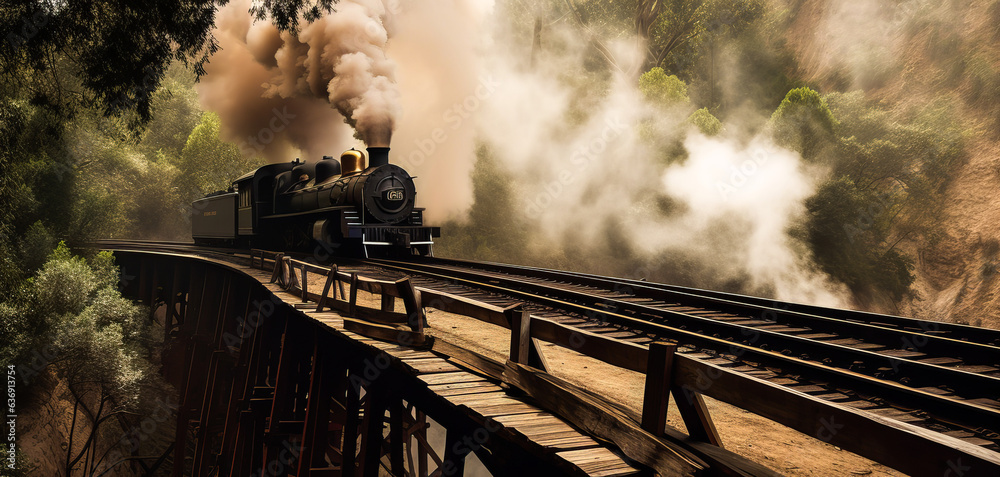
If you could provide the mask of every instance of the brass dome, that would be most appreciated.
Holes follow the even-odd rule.
[[[342,168],[342,176],[348,176],[362,172],[366,167],[364,153],[353,148],[342,153],[340,160]]]

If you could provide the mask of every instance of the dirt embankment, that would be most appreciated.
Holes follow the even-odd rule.
[[[964,323],[1000,329],[1000,187],[1000,144],[986,139],[979,139],[970,148],[970,157],[948,189],[946,197],[945,215],[941,217],[943,237],[935,244],[910,244],[908,251],[916,258],[915,269],[914,296],[904,302],[899,311],[904,315],[927,319]]]
[[[77,407],[75,424],[73,419],[75,398],[63,380],[58,379],[50,369],[45,369],[37,375],[31,383],[31,392],[25,395],[24,401],[18,403],[19,409],[17,443],[31,467],[29,475],[48,476],[67,476],[67,463],[72,470],[70,475],[91,475],[85,468],[85,462],[98,461],[93,467],[98,473],[110,468],[104,477],[131,477],[142,474],[134,462],[122,460],[128,457],[129,449],[133,442],[145,447],[159,447],[151,444],[172,438],[173,416],[169,416],[170,409],[151,409],[147,412],[162,416],[154,421],[148,416],[126,430],[127,425],[113,418],[103,421],[96,436],[96,451],[90,455],[90,460],[85,456],[77,459],[92,431],[91,421],[82,406]],[[71,445],[73,452],[67,452]],[[91,409],[97,408],[88,403]]]
[[[869,98],[882,101],[900,111],[914,111],[942,101],[953,107],[954,118],[967,132],[967,161],[958,168],[946,189],[936,234],[900,244],[901,249],[914,260],[912,295],[898,304],[883,302],[868,305],[873,311],[995,328],[1000,328],[1000,144],[1000,124],[995,111],[995,98],[1000,98],[1000,31],[996,21],[1000,8],[993,2],[970,2],[959,5],[928,2],[906,2],[895,5],[865,0],[838,2],[828,0],[806,0],[797,4],[785,35],[798,67],[797,75],[826,92],[845,88],[863,88]],[[870,81],[873,72],[892,72],[874,76],[878,81]],[[866,63],[857,61],[866,57],[874,61]]]

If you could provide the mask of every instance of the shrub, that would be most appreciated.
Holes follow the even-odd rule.
[[[771,117],[770,122],[775,140],[779,145],[800,152],[805,160],[815,160],[823,149],[833,142],[835,129],[838,123],[826,102],[815,90],[805,87],[790,90]]]
[[[639,89],[647,100],[665,106],[671,106],[680,103],[687,103],[689,100],[687,92],[687,85],[675,75],[667,75],[661,67],[655,67],[640,76],[639,82]]]
[[[710,136],[716,135],[722,131],[723,127],[721,122],[705,108],[700,108],[690,115],[687,121],[698,128],[703,134]]]

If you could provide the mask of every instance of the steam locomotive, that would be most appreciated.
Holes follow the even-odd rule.
[[[440,228],[423,226],[423,208],[414,208],[415,192],[413,178],[402,168],[389,162],[389,147],[369,147],[367,167],[365,154],[353,148],[343,153],[339,160],[327,155],[315,163],[292,162],[266,165],[236,179],[228,190],[211,194],[193,202],[192,237],[197,244],[219,244],[288,250],[311,250],[320,245],[333,254],[360,256],[398,254],[432,255],[433,238],[440,236]]]

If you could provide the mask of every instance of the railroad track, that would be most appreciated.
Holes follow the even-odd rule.
[[[352,263],[348,267],[389,278],[410,274],[420,286],[440,289],[503,306],[518,300],[533,314],[590,331],[639,344],[662,339],[676,340],[682,353],[828,400],[933,430],[1000,453],[1000,331],[960,325],[776,301],[763,298],[523,266],[438,259],[411,261],[371,259]],[[99,241],[100,246],[202,254],[238,261],[250,259],[245,252],[231,249],[197,246],[189,242]]]
[[[441,288],[443,281],[452,293],[473,294],[478,299],[501,304],[512,300],[525,301],[532,313],[592,331],[641,344],[657,339],[677,340],[681,352],[835,402],[934,430],[998,452],[1000,447],[1000,331],[950,324],[806,305],[629,280],[519,266],[437,259],[412,261],[370,259],[366,264],[423,278],[422,286]]]

